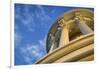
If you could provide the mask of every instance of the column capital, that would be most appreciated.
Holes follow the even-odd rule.
[[[60,27],[69,29],[69,25],[67,23],[64,19],[61,19],[58,23]]]
[[[76,21],[81,23],[85,22],[84,16],[78,12],[75,12],[75,19]]]

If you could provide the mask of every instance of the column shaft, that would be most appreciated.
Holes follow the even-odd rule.
[[[92,29],[84,23],[86,22],[84,21],[80,21],[79,20],[78,25],[80,29],[83,34],[93,33]]]
[[[65,45],[69,43],[69,32],[67,27],[65,25],[62,29],[60,40],[59,47],[65,46]]]
[[[53,43],[49,51],[49,53],[53,51],[54,49],[54,43]]]

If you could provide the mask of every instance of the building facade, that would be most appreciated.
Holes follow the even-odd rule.
[[[38,61],[36,62],[37,64],[44,63],[55,63],[70,62],[85,61],[89,61],[94,60],[94,14],[92,10],[86,9],[77,9],[69,11],[66,12],[56,20],[56,21],[52,26],[49,31],[48,34],[46,42],[46,49],[48,54],[42,58]]]

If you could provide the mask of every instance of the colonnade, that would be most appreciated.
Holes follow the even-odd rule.
[[[59,22],[59,25],[61,28],[62,29],[59,43],[59,47],[65,46],[66,45],[70,42],[69,39],[69,32],[70,28],[69,27],[70,23],[74,22],[75,23],[77,24],[77,27],[79,27],[81,33],[84,35],[91,33],[93,33],[93,31],[86,23],[85,18],[87,17],[82,16],[79,12],[75,12],[75,16],[73,20],[69,20],[68,22],[63,19],[62,18]],[[50,51],[51,52],[52,52],[54,44],[53,46],[52,44]]]

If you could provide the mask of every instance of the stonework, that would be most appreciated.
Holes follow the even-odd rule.
[[[72,10],[64,13],[64,15],[59,18],[54,24],[49,31],[47,39],[46,48],[47,48],[47,52],[48,54],[35,63],[38,63],[36,64],[45,63],[56,63],[69,62],[86,61],[90,61],[94,60],[94,31],[93,33],[94,29],[94,22],[93,17],[94,19],[94,14],[92,10],[86,9],[74,9],[76,10]]]

